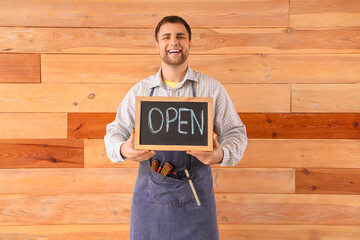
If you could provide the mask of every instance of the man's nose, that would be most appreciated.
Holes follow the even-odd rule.
[[[171,40],[170,44],[175,46],[178,45],[178,40],[175,36],[175,38],[171,38]]]

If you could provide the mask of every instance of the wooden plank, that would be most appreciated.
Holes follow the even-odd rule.
[[[223,54],[236,55],[240,54],[277,53],[349,53],[353,54],[360,53],[359,43],[360,27],[352,27],[350,28],[236,28],[225,28],[209,29],[199,28],[193,29],[191,52],[193,54]],[[0,27],[0,34],[2,37],[0,40],[0,52],[41,53],[109,53],[132,54],[150,54],[157,55],[154,42],[154,29],[149,29],[87,28],[48,28]]]
[[[315,225],[360,226],[360,195],[331,195],[309,194],[218,194],[214,195],[217,203],[218,223],[262,224]]]
[[[292,112],[360,112],[360,84],[294,84],[292,90]]]
[[[285,0],[276,0],[266,1],[262,0],[252,1],[232,1],[228,2],[216,1],[210,1],[206,2],[202,1],[193,2],[181,1],[177,2],[157,1],[153,2],[109,1],[105,2],[97,1],[53,1],[37,0],[39,1],[23,2],[16,4],[11,1],[2,1],[2,7],[4,14],[0,17],[0,21],[3,26],[30,26],[79,27],[150,27],[154,28],[164,15],[180,15],[193,27],[205,26],[210,27],[233,26],[288,26],[289,1]],[[192,14],[195,12],[199,14]]]
[[[313,239],[340,240],[358,240],[360,237],[360,227],[356,226],[338,226],[294,225],[254,225],[232,224],[219,224],[220,240],[238,240],[242,239],[261,240],[267,240],[290,239],[294,240]],[[6,240],[10,239],[15,240],[27,239],[56,240],[70,239],[85,240],[96,240],[105,238],[109,240],[129,239],[129,224],[108,224],[96,225],[48,225],[26,226],[0,226],[0,239]]]
[[[41,65],[42,83],[108,83],[137,83],[146,77],[156,74],[160,66],[160,57],[152,55],[81,55],[59,54],[43,54],[41,60]]]
[[[360,140],[354,140],[340,139],[336,140],[326,139],[321,140],[311,139],[279,139],[275,140],[265,139],[250,139],[243,158],[237,166],[238,167],[255,167],[270,168],[285,167],[308,168],[360,168],[360,162],[357,160],[360,159],[360,153],[359,149]]]
[[[295,169],[287,168],[279,168],[277,169],[265,168],[259,169],[261,168],[246,168],[242,169],[236,168],[232,169],[226,168],[213,168],[214,189],[216,193],[295,193]]]
[[[223,83],[360,83],[360,55],[356,54],[296,54],[287,54],[275,55],[267,54],[245,55],[190,55],[189,60],[190,65],[194,70],[202,72],[218,80]]]
[[[137,168],[128,168],[118,169],[114,168],[108,169],[74,169],[52,169],[0,169],[0,194],[39,194],[43,193],[52,194],[73,194],[132,193],[133,191],[138,170]],[[295,193],[295,172],[291,169],[287,168],[281,169],[226,169],[222,168],[213,170],[214,188],[215,192],[220,193],[225,193],[229,192],[236,193]]]
[[[134,84],[0,84],[0,112],[116,112],[117,109],[122,99]],[[238,111],[273,112],[284,112],[290,110],[290,86],[286,84],[261,84],[261,86],[254,84],[224,84]]]
[[[2,211],[0,214],[0,225],[4,226],[11,225],[35,225],[58,224],[102,224],[129,223],[131,202],[132,194],[85,194],[47,195],[42,194],[38,195],[0,195],[0,204]]]
[[[296,169],[296,193],[329,194],[360,194],[360,169],[311,169],[306,168],[302,169]]]
[[[125,239],[129,239],[129,224],[104,224],[98,225],[92,224],[94,225],[47,225],[25,226],[0,226],[0,239],[5,240],[20,240],[24,239],[51,240],[75,239],[78,240],[96,240],[103,239],[112,240]]]
[[[323,27],[356,26],[360,26],[360,5],[358,1],[346,0],[316,0],[311,2],[304,0],[292,0],[290,6],[291,6],[290,13],[290,26],[297,27]]]
[[[217,202],[218,223],[262,224],[315,225],[359,226],[360,220],[360,195],[334,195],[312,194],[215,194],[215,198]],[[112,224],[129,223],[130,217],[131,194],[76,194],[54,195],[6,195],[0,195],[0,206],[2,206],[2,211],[0,214],[0,225],[5,226],[19,225],[68,224]]]
[[[103,138],[106,133],[106,125],[111,122],[115,120],[116,114],[114,113],[69,113],[67,121],[68,121],[68,138]]]
[[[131,84],[90,84],[88,85],[80,84],[10,84],[0,84],[0,112],[100,112],[112,112],[116,111],[121,100],[132,86]]]
[[[360,139],[360,113],[279,113],[240,113],[241,120],[242,120],[246,127],[247,133],[249,138],[269,138],[292,139]]]
[[[0,113],[0,138],[5,139],[23,139],[48,138],[66,138],[67,128],[67,117],[65,113]],[[4,96],[1,85],[0,86],[0,107],[8,104],[13,99],[9,98],[5,99]],[[27,112],[26,108],[22,108],[24,112]],[[42,96],[35,94],[34,99],[38,96]],[[21,101],[17,104],[21,106]],[[33,93],[29,92],[28,95],[30,95]],[[17,90],[13,88],[15,92]]]
[[[44,193],[56,195],[69,194],[91,194],[114,193],[132,193],[134,188],[136,178],[138,170],[137,168],[117,169],[115,168],[101,169],[67,168],[69,169],[59,168],[53,168],[49,169],[0,169],[0,194],[40,194]]]
[[[32,139],[21,139],[17,140],[9,139],[4,140],[0,140],[0,168],[75,168],[84,166],[84,147],[83,140],[45,139],[46,140]],[[32,185],[30,185],[28,189],[32,189]],[[22,170],[16,169],[15,172]],[[30,183],[34,185],[34,182]],[[22,183],[17,183],[21,185]]]
[[[87,168],[137,168],[139,165],[139,163],[134,161],[130,161],[119,162],[115,163],[111,162],[106,153],[105,145],[103,139],[84,139],[84,167]]]
[[[358,240],[360,237],[360,227],[356,226],[333,226],[299,225],[255,225],[233,224],[219,224],[220,240],[240,240],[244,239],[257,240],[270,240],[289,239],[294,240],[315,239],[338,240]]]
[[[188,59],[193,70],[202,72],[216,79],[222,83],[360,83],[360,55],[356,54],[347,55],[345,54],[326,54],[314,55],[310,54],[302,55],[271,55],[262,54],[258,55],[190,55]],[[159,68],[159,56],[151,55],[82,55],[60,54],[43,54],[41,60],[41,69],[42,83],[91,83],[136,83],[148,76],[155,74]]]
[[[0,83],[40,83],[40,54],[0,54]]]
[[[249,139],[249,141],[243,157],[236,167],[241,168],[360,168],[360,155],[359,146],[360,140],[340,139],[336,140],[328,139],[319,140],[315,139]],[[138,162],[126,161],[122,163],[111,163],[106,154],[103,139],[92,139],[85,141],[85,167],[93,168],[94,167],[100,168],[115,167],[138,167]],[[223,168],[217,165],[213,165],[214,168]]]
[[[290,106],[291,86],[287,84],[224,84],[224,86],[230,96],[233,103],[235,107],[238,112],[290,112]]]
[[[270,113],[240,113],[239,115],[246,127],[248,138],[269,138],[292,139],[360,139],[360,113]],[[115,120],[116,113],[68,113],[68,138],[103,138],[106,133],[106,125]]]
[[[0,226],[0,239],[9,240],[32,239],[30,240],[35,239],[47,240],[49,235],[49,226],[47,225],[40,225],[36,226]]]

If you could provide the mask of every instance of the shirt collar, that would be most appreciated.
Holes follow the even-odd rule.
[[[188,80],[189,80],[193,81],[198,82],[198,80],[194,71],[188,65],[187,71],[182,82],[178,85],[180,86],[183,85],[184,82]],[[152,81],[151,82],[149,86],[149,88],[157,87],[162,85],[163,84],[161,72],[161,67],[159,70]]]

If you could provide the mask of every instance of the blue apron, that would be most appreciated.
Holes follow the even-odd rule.
[[[181,240],[185,239],[198,240],[218,240],[219,238],[216,211],[216,205],[214,196],[212,172],[210,166],[204,164],[194,157],[183,151],[157,151],[157,154],[148,160],[140,162],[132,200],[130,226],[130,239],[135,240]],[[151,164],[154,159],[159,161],[162,166],[167,162],[171,163],[176,168],[180,168],[185,167],[189,170],[191,178],[202,206],[198,206],[188,181],[161,175],[157,172],[151,170]],[[194,82],[192,82],[193,92],[195,98],[195,93]],[[155,92],[152,87],[150,97]]]

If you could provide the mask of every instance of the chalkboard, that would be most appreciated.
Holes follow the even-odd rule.
[[[136,97],[135,133],[135,140],[134,149],[138,149],[180,151],[192,150],[213,151],[213,146],[212,136],[213,132],[213,124],[212,117],[213,113],[212,106],[212,98],[190,97]]]

